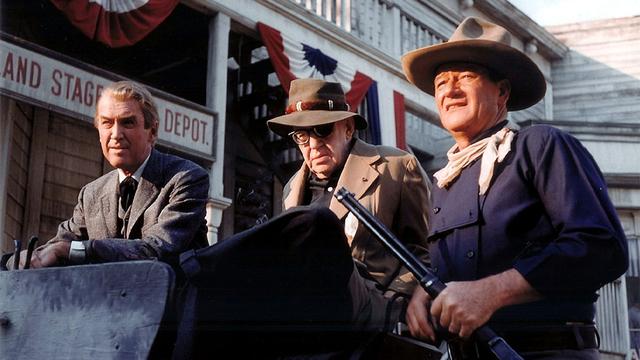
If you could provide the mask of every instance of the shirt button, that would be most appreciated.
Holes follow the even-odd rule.
[[[439,207],[435,207],[434,209],[433,207],[433,212],[434,214],[438,214],[440,212],[441,208]]]
[[[470,259],[474,257],[475,253],[475,252],[471,250],[467,252],[466,256]]]
[[[436,273],[438,272],[438,267],[433,267],[433,272]]]
[[[329,192],[333,192],[334,188],[330,186],[330,187],[327,188],[328,193]]]

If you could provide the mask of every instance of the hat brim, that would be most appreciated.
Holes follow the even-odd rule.
[[[270,130],[283,137],[287,137],[290,132],[295,128],[305,128],[332,123],[337,122],[354,116],[356,129],[363,129],[367,127],[367,122],[363,117],[356,113],[345,111],[311,110],[307,111],[298,111],[277,117],[267,121],[267,125]]]
[[[403,70],[408,80],[422,90],[429,94],[434,96],[434,80],[437,68],[441,65],[448,63],[459,62],[474,63],[488,68],[509,80],[511,84],[511,93],[507,105],[508,110],[512,111],[524,109],[533,105],[543,98],[546,91],[546,82],[544,76],[533,61],[523,53],[507,45],[498,42],[485,40],[461,40],[431,46],[414,50],[405,54],[402,58]]]

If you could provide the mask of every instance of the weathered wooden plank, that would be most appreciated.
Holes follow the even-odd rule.
[[[76,173],[88,176],[98,177],[101,172],[101,163],[97,161],[91,161],[73,156],[65,155],[61,153],[53,151],[47,152],[47,164],[51,166],[70,171],[72,173]]]
[[[69,172],[66,170],[58,168],[49,165],[45,165],[45,178],[47,182],[60,184],[64,184],[72,188],[79,189],[93,180],[96,179],[96,176],[89,176],[82,174],[73,174],[73,176],[69,176]]]
[[[46,241],[54,237],[57,232],[59,224],[64,220],[70,216],[63,219],[60,219],[47,216],[42,216],[40,225],[39,236],[41,240]]]
[[[61,184],[54,184],[45,182],[43,188],[43,195],[44,199],[57,201],[63,203],[63,204],[74,205],[77,203],[78,190],[76,189],[70,188]]]
[[[580,77],[571,77],[565,76],[561,77],[563,82],[554,83],[554,95],[556,90],[560,91],[568,89],[581,89],[597,87],[599,89],[604,89],[618,87],[622,89],[626,87],[631,88],[637,88],[637,83],[634,84],[631,76],[620,73],[604,78]]]
[[[14,180],[17,186],[18,186],[24,190],[26,186],[27,182],[27,173],[26,169],[23,169],[19,163],[15,161],[11,161],[9,165],[9,178]]]
[[[29,157],[28,179],[26,189],[25,208],[24,221],[22,230],[22,234],[37,234],[39,227],[43,185],[47,147],[49,119],[49,112],[42,109],[35,109],[32,138],[36,140],[32,142]]]
[[[562,120],[588,121],[599,122],[612,122],[633,123],[637,123],[638,119],[638,111],[635,111],[611,113],[598,114],[591,112],[587,111],[579,112],[558,112],[557,115],[555,111],[554,112],[555,119]]]
[[[582,98],[577,96],[567,99],[559,106],[555,109],[560,111],[570,109],[584,109],[596,111],[601,111],[604,113],[608,113],[624,111],[639,111],[640,103],[636,98],[635,101],[632,97],[626,98],[621,97],[619,98],[612,97],[604,98],[600,98],[597,96],[590,96],[590,94],[585,94]],[[592,94],[597,95],[598,93]]]
[[[5,320],[0,327],[0,347],[4,358],[39,359],[146,359],[158,330],[173,283],[173,273],[169,266],[159,262],[142,261],[43,269],[0,272],[0,286],[3,290],[3,295],[0,299],[0,316]]]
[[[602,75],[609,76],[617,74],[625,74],[631,76],[636,76],[640,71],[640,67],[638,61],[640,60],[640,56],[635,57],[612,59],[606,63],[594,61],[578,64],[568,64],[561,66],[553,66],[552,75],[565,76],[588,72],[596,72]]]
[[[42,203],[41,217],[51,217],[60,221],[69,218],[73,215],[73,210],[76,204],[72,204],[64,203],[58,200],[54,200],[43,198]]]
[[[584,94],[584,97],[577,96],[573,97],[564,97],[560,105],[554,107],[554,112],[570,111],[580,109],[599,111],[606,113],[613,113],[631,111],[638,111],[639,103],[631,98],[604,98],[606,97],[600,98],[596,95],[601,93],[597,93],[593,94]]]
[[[25,196],[25,192],[24,188],[19,185],[16,181],[14,177],[10,175],[8,178],[7,185],[7,192],[8,198],[12,199],[19,204],[23,204]]]
[[[49,134],[49,148],[66,155],[70,155],[82,158],[83,159],[96,161],[98,159],[103,155],[97,138],[95,142],[90,144],[79,142],[73,139],[56,134]],[[85,136],[89,136],[88,132]]]
[[[22,130],[18,124],[18,119],[14,124],[14,128],[12,136],[12,141],[17,150],[21,152],[25,153],[29,151],[30,143],[30,133],[26,133]],[[19,120],[22,121],[24,120]]]
[[[19,239],[21,236],[20,231],[21,227],[21,223],[16,221],[13,217],[7,215],[5,222],[5,233],[9,238],[9,243],[7,244],[10,250],[13,251],[13,239]]]
[[[33,107],[22,102],[18,102],[20,103],[16,103],[16,111],[11,114],[14,116],[14,124],[22,133],[27,134],[31,134],[31,123],[30,119],[32,118],[33,114]]]
[[[6,212],[7,216],[8,216],[16,221],[21,224],[24,219],[24,208],[21,201],[16,201],[13,197],[9,197],[7,200]],[[18,230],[17,234],[21,233]]]
[[[15,169],[20,170],[26,171],[28,164],[28,155],[27,157],[28,152],[23,151],[16,142],[12,143],[13,148],[11,152],[11,161],[15,163]]]
[[[95,146],[97,145],[98,138],[97,131],[93,130],[93,134],[89,136],[92,125],[84,122],[81,122],[76,119],[72,119],[59,116],[54,116],[50,126],[50,132],[53,134],[61,135],[74,140],[77,141]]]
[[[638,53],[630,52],[629,49],[640,47],[640,40],[636,41],[630,42],[611,47],[601,48],[595,48],[590,51],[586,51],[579,49],[575,49],[561,60],[553,64],[554,69],[564,70],[567,69],[571,70],[575,66],[586,65],[596,63],[607,64],[611,61],[630,61],[639,57],[640,57]]]

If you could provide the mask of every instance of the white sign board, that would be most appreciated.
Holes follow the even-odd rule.
[[[0,39],[0,84],[3,91],[19,95],[22,99],[31,99],[78,115],[87,120],[92,121],[95,111],[96,102],[101,92],[112,80],[33,51]],[[163,96],[152,89],[159,113],[159,141],[205,155],[209,157],[213,157],[215,121],[214,113],[201,110],[198,105],[172,100],[169,95]]]

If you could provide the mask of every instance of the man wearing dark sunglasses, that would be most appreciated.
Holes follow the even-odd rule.
[[[291,82],[289,104],[285,114],[268,121],[269,128],[280,136],[289,137],[296,143],[305,161],[284,188],[283,209],[304,205],[328,207],[342,221],[353,258],[358,268],[350,283],[350,292],[355,298],[357,322],[370,328],[388,329],[400,320],[406,303],[403,296],[409,296],[417,283],[399,263],[332,195],[335,190],[344,187],[355,194],[356,198],[396,234],[417,255],[427,261],[425,237],[428,229],[429,187],[426,175],[414,156],[396,148],[370,145],[354,137],[356,129],[365,129],[368,123],[361,115],[350,111],[340,84],[316,79],[299,79]]]

